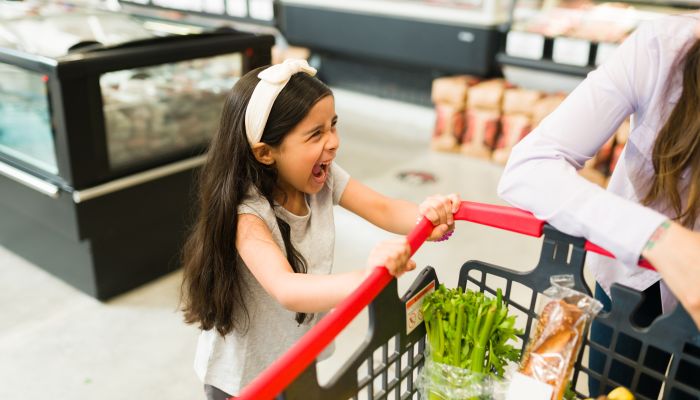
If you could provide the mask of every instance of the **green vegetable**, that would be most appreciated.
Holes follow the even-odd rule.
[[[518,362],[521,353],[509,343],[523,333],[515,328],[515,316],[508,316],[508,310],[502,298],[502,292],[498,290],[496,298],[486,297],[483,293],[470,291],[462,292],[461,288],[447,289],[443,284],[436,291],[425,298],[422,309],[427,331],[427,336],[433,361],[481,373],[502,377],[508,361]]]

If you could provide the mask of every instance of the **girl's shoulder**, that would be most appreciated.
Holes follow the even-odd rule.
[[[332,162],[330,170],[329,179],[327,180],[326,185],[332,194],[332,198],[333,204],[338,204],[341,196],[350,179],[350,174],[346,171],[335,162]]]
[[[238,206],[237,211],[238,214],[253,214],[258,216],[262,219],[266,221],[271,217],[274,217],[272,208],[268,200],[262,195],[259,192],[255,187],[251,186],[247,191],[244,198]]]

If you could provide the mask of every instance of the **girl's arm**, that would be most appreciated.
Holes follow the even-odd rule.
[[[437,225],[427,240],[433,240],[442,236],[454,226],[453,214],[458,210],[460,202],[459,197],[455,194],[444,196],[436,195],[425,200],[420,206],[404,200],[390,198],[375,191],[351,177],[340,199],[340,206],[354,213],[375,225],[390,232],[403,235],[408,234],[415,225],[419,216],[425,216]]]
[[[654,86],[659,79],[656,72],[659,62],[653,58],[659,44],[651,25],[643,25],[621,45],[613,57],[585,79],[552,114],[514,148],[498,187],[499,196],[515,206],[530,211],[540,219],[546,220],[559,230],[574,236],[582,236],[612,252],[625,265],[635,265],[648,238],[666,217],[655,211],[611,193],[579,176],[577,172],[611,136],[625,118],[646,104],[654,94]]]
[[[258,217],[248,214],[241,214],[238,219],[236,245],[239,255],[264,290],[289,311],[311,313],[329,311],[356,289],[364,280],[375,266],[384,265],[392,275],[399,276],[404,272],[415,268],[415,263],[410,261],[410,249],[405,240],[395,240],[379,244],[370,255],[367,269],[340,274],[323,275],[295,273],[280,248],[274,241],[267,225]]]

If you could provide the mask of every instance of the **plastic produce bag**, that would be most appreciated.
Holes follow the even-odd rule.
[[[508,384],[494,377],[478,373],[465,369],[433,361],[430,357],[426,357],[425,363],[420,373],[417,383],[422,399],[427,400],[500,400],[504,399]]]

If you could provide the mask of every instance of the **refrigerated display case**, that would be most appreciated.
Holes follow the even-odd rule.
[[[190,214],[193,174],[204,161],[205,149],[218,124],[218,120],[227,92],[244,72],[269,63],[274,37],[224,29],[209,31],[201,27],[150,20],[123,14],[69,7],[58,13],[32,11],[31,15],[3,17],[0,26],[0,222],[0,243],[91,295],[105,300],[173,269]]]
[[[194,15],[207,18],[222,19],[251,24],[268,26],[272,26],[275,22],[273,10],[273,0],[118,0],[123,5],[127,5],[139,7],[143,9],[181,12],[190,15]]]
[[[438,76],[453,74],[471,74],[486,77],[498,74],[495,58],[503,34],[501,26],[508,21],[511,0],[358,0],[354,1],[330,0],[278,0],[275,13],[279,28],[287,41],[291,44],[310,48],[315,55],[323,79],[334,85],[365,91],[382,88],[399,91],[412,90],[421,93],[428,104],[432,79]]]
[[[587,0],[515,0],[513,7],[509,30],[503,47],[498,55],[498,61],[504,68],[504,73],[508,77],[509,73],[527,70],[570,77],[574,87],[584,77],[607,59],[627,36],[632,33],[641,22],[671,14],[687,13],[700,7],[700,1],[694,0],[661,1],[649,0],[614,2],[606,2]],[[521,79],[514,78],[515,83]],[[574,88],[558,88],[564,90]]]

